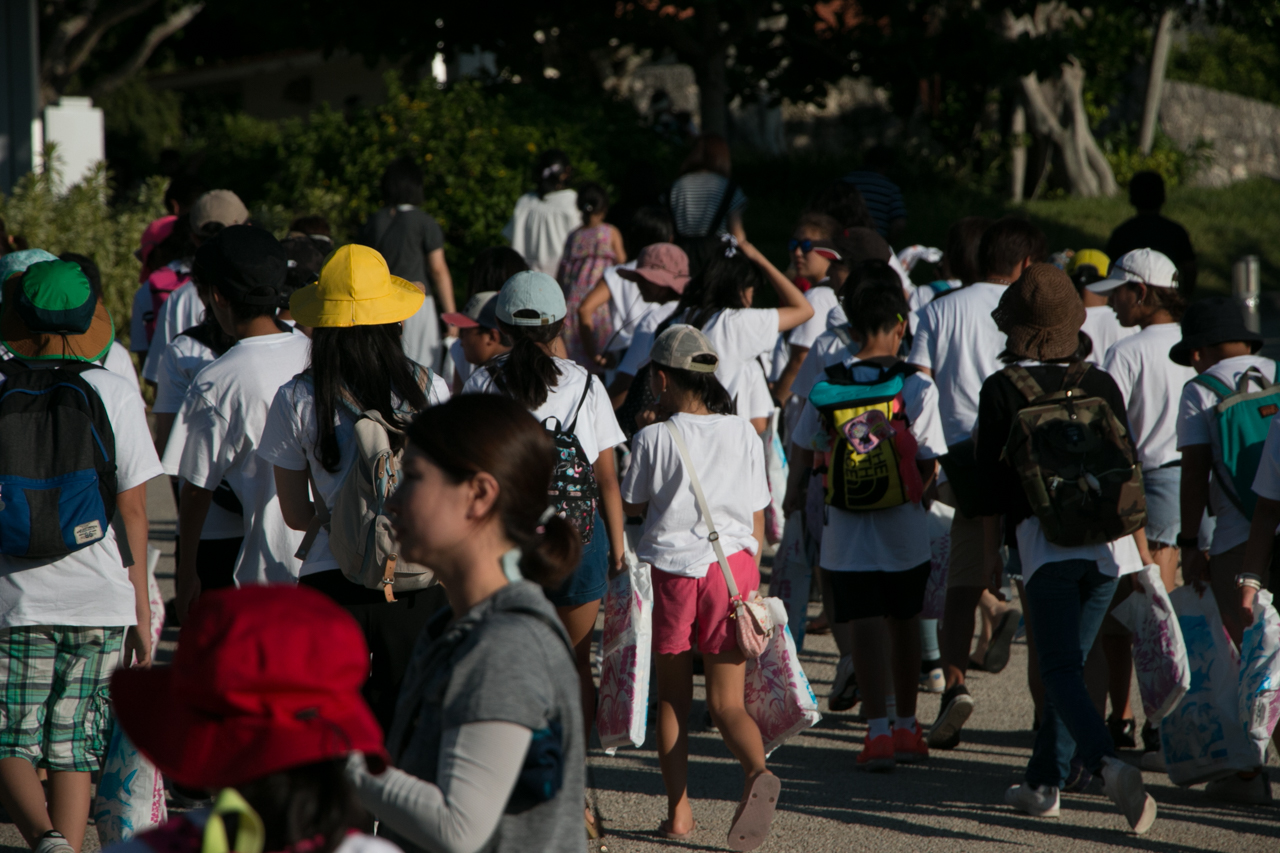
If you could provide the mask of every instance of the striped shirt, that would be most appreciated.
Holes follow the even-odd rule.
[[[881,236],[887,238],[889,223],[894,220],[907,218],[907,212],[901,191],[898,186],[877,172],[871,171],[856,171],[844,176],[843,180],[856,186],[861,194]]]
[[[715,233],[722,234],[727,232],[727,214],[745,207],[747,199],[741,189],[736,187],[724,221],[717,223],[713,221],[729,183],[729,179],[715,172],[702,171],[686,174],[678,178],[671,187],[670,205],[676,232],[681,237],[700,237]]]

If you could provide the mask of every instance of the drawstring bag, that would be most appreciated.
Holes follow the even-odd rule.
[[[683,462],[689,473],[692,488],[701,513],[708,530],[708,535],[729,591],[732,618],[735,622],[738,645],[748,659],[755,659],[764,652],[774,631],[774,621],[766,601],[753,591],[750,598],[745,598],[740,594],[725,555],[698,477],[683,439],[676,427],[669,420],[664,424],[672,437]]]

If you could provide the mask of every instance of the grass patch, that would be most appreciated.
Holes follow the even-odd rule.
[[[1171,189],[1163,214],[1187,227],[1198,256],[1198,290],[1203,293],[1229,293],[1232,263],[1245,254],[1260,256],[1263,289],[1280,289],[1280,182],[1257,178],[1219,189],[1185,186]],[[949,224],[966,215],[1000,216],[1020,213],[1029,217],[1046,232],[1050,253],[1064,249],[1102,248],[1113,229],[1134,214],[1125,194],[1103,199],[1065,198],[1014,205],[985,192],[918,179],[902,184],[910,218],[903,246],[916,243],[942,247]],[[825,183],[851,169],[845,162],[796,159],[787,161],[747,162],[734,173],[751,199],[744,222],[748,235],[776,263],[786,268],[786,243],[799,213]]]

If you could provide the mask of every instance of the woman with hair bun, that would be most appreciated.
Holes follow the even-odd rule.
[[[409,429],[401,486],[388,504],[403,558],[433,567],[446,590],[450,607],[430,623],[415,647],[387,743],[395,768],[375,775],[354,759],[348,769],[362,804],[380,821],[386,835],[408,851],[586,851],[583,821],[585,754],[578,677],[569,638],[542,589],[555,589],[577,566],[581,548],[577,530],[548,509],[548,486],[552,476],[553,445],[546,431],[519,403],[504,396],[472,394],[423,411]]]

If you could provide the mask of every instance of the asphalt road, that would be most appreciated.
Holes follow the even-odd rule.
[[[826,714],[817,726],[778,749],[769,763],[784,785],[767,852],[874,851],[878,853],[1007,853],[1011,851],[1168,851],[1172,853],[1277,853],[1280,849],[1280,808],[1237,807],[1211,803],[1201,787],[1178,788],[1162,774],[1144,773],[1148,789],[1159,803],[1159,819],[1148,834],[1136,838],[1095,781],[1088,793],[1063,797],[1060,819],[1036,819],[1014,812],[1003,803],[1003,790],[1020,781],[1032,744],[1032,702],[1025,686],[1026,645],[1017,642],[1008,668],[1000,675],[974,674],[969,684],[977,704],[958,750],[933,753],[924,766],[902,767],[888,775],[858,773],[853,765],[866,728],[851,714]],[[596,748],[590,756],[589,782],[607,834],[600,847],[608,853],[678,849],[725,850],[724,840],[742,786],[741,771],[716,732],[702,731],[703,696],[700,676],[692,717],[690,787],[699,828],[690,843],[660,841],[653,832],[665,815],[665,800],[651,728],[643,749],[622,749],[612,758]],[[149,490],[153,544],[164,552],[157,574],[171,595],[174,516],[167,483],[157,479]],[[824,697],[836,666],[835,645],[829,637],[808,637],[801,658],[817,694]],[[27,849],[10,823],[0,824],[0,853],[16,853]],[[938,697],[921,695],[919,717],[928,723],[937,713]],[[86,839],[85,852],[98,849],[92,829]],[[171,640],[160,648],[161,661],[173,653]]]

